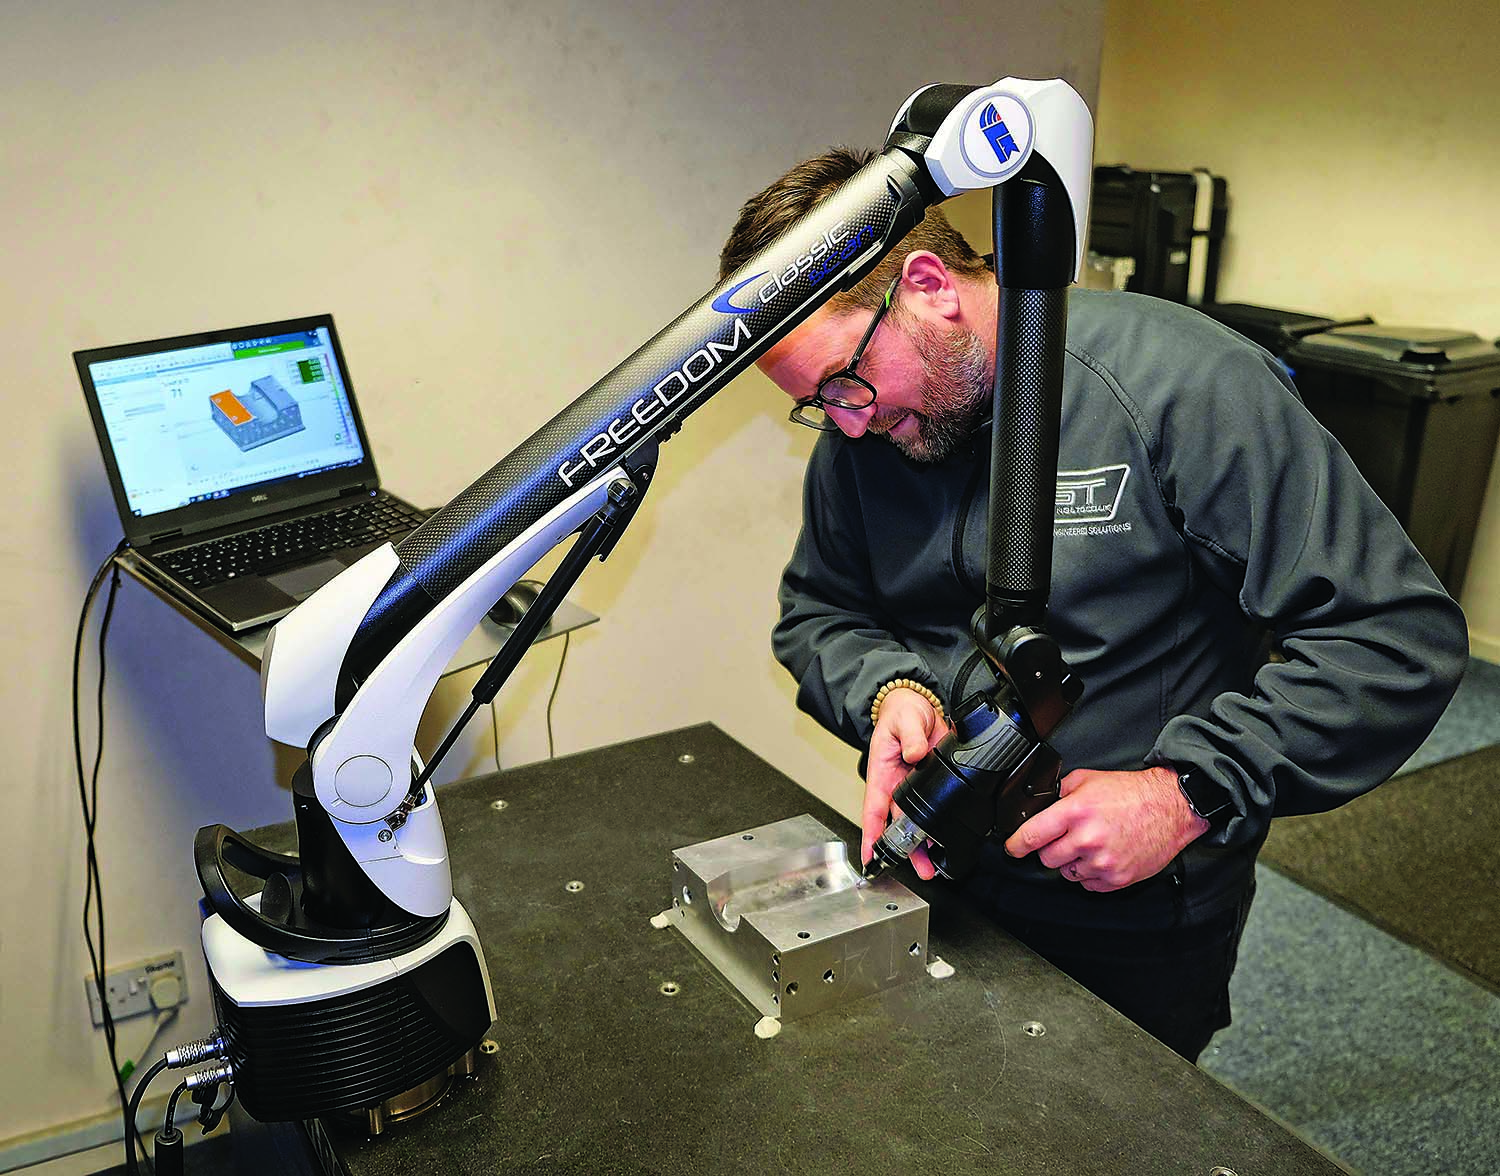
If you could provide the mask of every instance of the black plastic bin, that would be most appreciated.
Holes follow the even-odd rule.
[[[1242,303],[1213,303],[1202,305],[1199,310],[1243,335],[1279,357],[1301,338],[1340,326],[1371,323],[1369,316],[1342,320],[1300,312]]]
[[[1282,355],[1308,408],[1337,439],[1403,526],[1447,589],[1457,597],[1466,572],[1500,430],[1500,352],[1494,343],[1460,331],[1371,325],[1323,330],[1295,341]]]

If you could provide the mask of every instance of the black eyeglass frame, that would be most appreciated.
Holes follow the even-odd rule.
[[[893,303],[895,291],[899,287],[903,274],[898,272],[887,289],[883,299],[846,365],[821,380],[812,396],[795,402],[788,418],[792,422],[821,431],[835,431],[839,426],[825,413],[828,406],[856,411],[866,409],[876,402],[878,394],[874,385],[857,373],[856,369],[879,324]],[[854,402],[849,397],[827,396],[823,390],[835,381],[851,381],[869,392],[869,398]],[[802,414],[809,409],[823,410],[819,418],[809,418]]]

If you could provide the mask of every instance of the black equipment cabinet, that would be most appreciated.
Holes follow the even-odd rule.
[[[1089,250],[1097,255],[1132,259],[1135,267],[1124,288],[1186,304],[1215,301],[1221,248],[1226,229],[1228,206],[1226,181],[1203,170],[1192,172],[1144,171],[1121,165],[1101,165],[1094,168],[1090,213]],[[1201,289],[1195,289],[1191,281],[1191,261],[1195,240],[1201,238],[1200,249],[1206,249]],[[1195,228],[1195,218],[1200,186],[1207,184],[1212,192],[1207,216]]]
[[[1462,588],[1500,431],[1500,352],[1493,343],[1461,331],[1372,325],[1338,327],[1308,335],[1291,344],[1282,355],[1308,408],[1342,445],[1399,521],[1450,593],[1457,596]]]

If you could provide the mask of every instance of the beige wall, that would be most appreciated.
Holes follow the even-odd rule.
[[[1370,314],[1380,323],[1461,328],[1490,339],[1500,335],[1500,300],[1496,216],[1500,201],[1500,7],[1482,0],[1438,0],[1415,7],[1386,0],[1358,4],[1320,0],[1291,5],[1254,0],[1230,4],[1172,4],[1140,0],[1109,0],[1099,103],[1096,160],[1164,170],[1202,166],[1228,178],[1231,206],[1219,298],[1338,315]],[[1500,470],[1494,468],[1462,597],[1476,654],[1500,662]]]
[[[926,81],[1064,75],[1093,100],[1103,17],[1098,0],[1045,6],[948,3],[489,3],[57,3],[7,6],[0,55],[4,371],[0,441],[13,508],[0,549],[0,603],[7,643],[0,730],[10,751],[0,925],[0,1140],[108,1110],[112,1093],[100,1036],[87,1025],[81,933],[83,850],[69,731],[69,657],[84,585],[120,535],[69,356],[77,348],[327,310],[336,314],[385,481],[423,504],[442,503],[711,286],[718,248],[740,200],[794,160],[835,142],[878,143],[903,97]],[[791,684],[767,654],[775,582],[795,532],[807,434],[788,427],[775,390],[751,377],[697,414],[668,446],[647,507],[610,562],[589,572],[575,598],[604,621],[574,638],[555,713],[560,752],[711,720],[848,812],[856,806],[851,755],[794,713]],[[161,1039],[169,1044],[209,1029],[209,999],[196,951],[192,831],[215,820],[246,828],[290,815],[279,764],[259,731],[255,675],[129,582],[112,621],[99,833],[114,962],[180,947],[192,961],[190,1006]],[[560,649],[539,647],[501,698],[498,756],[510,765],[545,755],[544,705]],[[485,771],[496,749],[482,720],[446,768],[448,777]],[[439,693],[430,738],[458,711],[470,677]],[[140,1056],[149,1025],[121,1024],[121,1056]]]

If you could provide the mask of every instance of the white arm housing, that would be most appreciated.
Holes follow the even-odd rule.
[[[340,669],[361,621],[399,566],[396,551],[389,543],[375,550],[327,584],[278,623],[267,642],[262,664],[262,693],[268,737],[297,747],[309,747],[315,795],[354,857],[371,881],[400,908],[427,918],[448,910],[452,889],[443,828],[431,792],[395,831],[384,822],[410,791],[416,730],[426,704],[451,659],[488,610],[539,558],[573,532],[604,504],[610,482],[625,476],[618,467],[600,475],[552,509],[440,601],[398,643],[360,686],[342,713],[335,713],[335,695]],[[316,734],[331,719],[336,721],[315,741]]]
[[[1092,182],[1093,123],[1088,107],[1078,92],[1061,79],[1035,80],[1008,77],[969,93],[940,125],[923,157],[932,177],[945,195],[995,187],[1016,175],[1037,149],[1054,169],[1068,191],[1073,210],[1077,248],[1074,276],[1081,272],[1086,249],[1088,213]],[[922,89],[909,98],[894,120],[898,124]]]

